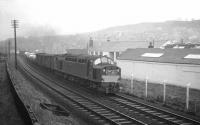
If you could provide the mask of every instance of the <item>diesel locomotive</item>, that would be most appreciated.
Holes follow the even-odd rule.
[[[43,66],[58,74],[63,76],[64,78],[72,81],[77,82],[83,85],[91,88],[108,94],[109,93],[115,93],[119,91],[119,83],[118,83],[121,78],[121,70],[114,62],[111,58],[105,56],[77,55],[68,54],[60,55],[54,55],[42,53],[37,53],[36,56],[35,61],[38,65]]]

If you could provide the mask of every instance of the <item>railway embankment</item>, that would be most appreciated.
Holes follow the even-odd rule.
[[[176,85],[167,84],[166,82],[165,87],[165,100],[164,97],[164,86],[163,84],[149,83],[146,84],[146,81],[141,81],[125,79],[122,79],[121,82],[120,87],[121,85],[121,91],[124,93],[126,93],[136,97],[144,99],[151,102],[161,104],[165,107],[167,107],[173,109],[177,111],[184,112],[191,115],[198,117],[200,116],[200,90],[190,88],[188,93],[188,109],[186,109],[187,93],[187,87],[175,86]],[[147,90],[146,88],[147,86]],[[131,89],[132,87],[132,91]]]
[[[10,78],[13,88],[13,93],[15,97],[16,101],[16,102],[19,106],[18,107],[19,110],[25,114],[25,115],[21,116],[24,118],[26,117],[26,122],[30,122],[28,124],[40,125],[40,124],[44,125],[55,124],[63,125],[62,124],[70,125],[74,125],[75,123],[72,117],[62,113],[64,112],[59,110],[63,108],[60,107],[47,97],[40,91],[32,85],[30,81],[26,79],[24,75],[18,70],[14,70],[16,69],[11,65],[10,64],[7,68],[8,74]]]
[[[16,102],[15,97],[12,92],[13,92],[12,89],[11,82],[7,74],[6,69],[6,65],[5,60],[0,60],[0,121],[1,125],[11,125],[15,124],[16,125],[25,125],[24,119],[21,117],[20,113],[23,114],[23,113],[18,110],[18,107],[15,102]]]

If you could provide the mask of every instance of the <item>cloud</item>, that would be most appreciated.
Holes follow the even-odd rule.
[[[185,0],[183,1],[177,0],[124,0],[65,0],[0,0],[0,11],[9,15],[8,17],[3,17],[4,23],[0,25],[1,27],[5,26],[9,27],[3,30],[7,35],[2,36],[8,36],[10,28],[10,20],[15,18],[19,20],[21,26],[20,27],[24,24],[30,24],[34,26],[41,25],[45,26],[47,25],[59,29],[60,33],[65,34],[85,32],[90,32],[98,30],[112,26],[120,25],[133,24],[143,22],[156,22],[168,20],[191,18],[197,19],[199,16],[198,12],[200,11],[198,0]],[[0,14],[0,20],[2,17]]]

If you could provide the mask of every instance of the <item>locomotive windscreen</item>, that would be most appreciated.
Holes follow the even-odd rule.
[[[111,59],[107,57],[103,57],[105,56],[97,58],[94,62],[94,65],[103,64],[114,64],[114,61]]]

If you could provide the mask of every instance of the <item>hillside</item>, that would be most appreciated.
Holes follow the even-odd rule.
[[[175,40],[180,41],[180,39],[183,39],[185,41],[197,42],[200,41],[200,20],[194,20],[192,21],[169,21],[157,23],[142,23],[138,24],[121,26],[113,27],[103,30],[96,32],[94,36],[100,39],[105,39],[105,37],[109,38],[111,41],[120,40],[124,41],[128,40],[133,41],[137,40],[142,41],[146,41],[153,40],[157,41],[170,40]]]
[[[60,35],[46,36],[34,37],[18,38],[18,47],[24,50],[35,50],[37,49],[45,52],[52,53],[63,53],[66,49],[73,48],[85,48],[90,37],[92,37],[95,45],[99,45],[100,43],[105,42],[108,38],[111,42],[114,41],[144,41],[149,42],[154,40],[154,41],[160,45],[164,43],[165,41],[170,40],[181,41],[181,39],[185,42],[195,42],[195,43],[200,41],[200,20],[194,20],[192,21],[169,21],[157,23],[143,23],[130,25],[120,26],[113,27],[94,32],[74,35]],[[144,46],[145,48],[148,46]]]

